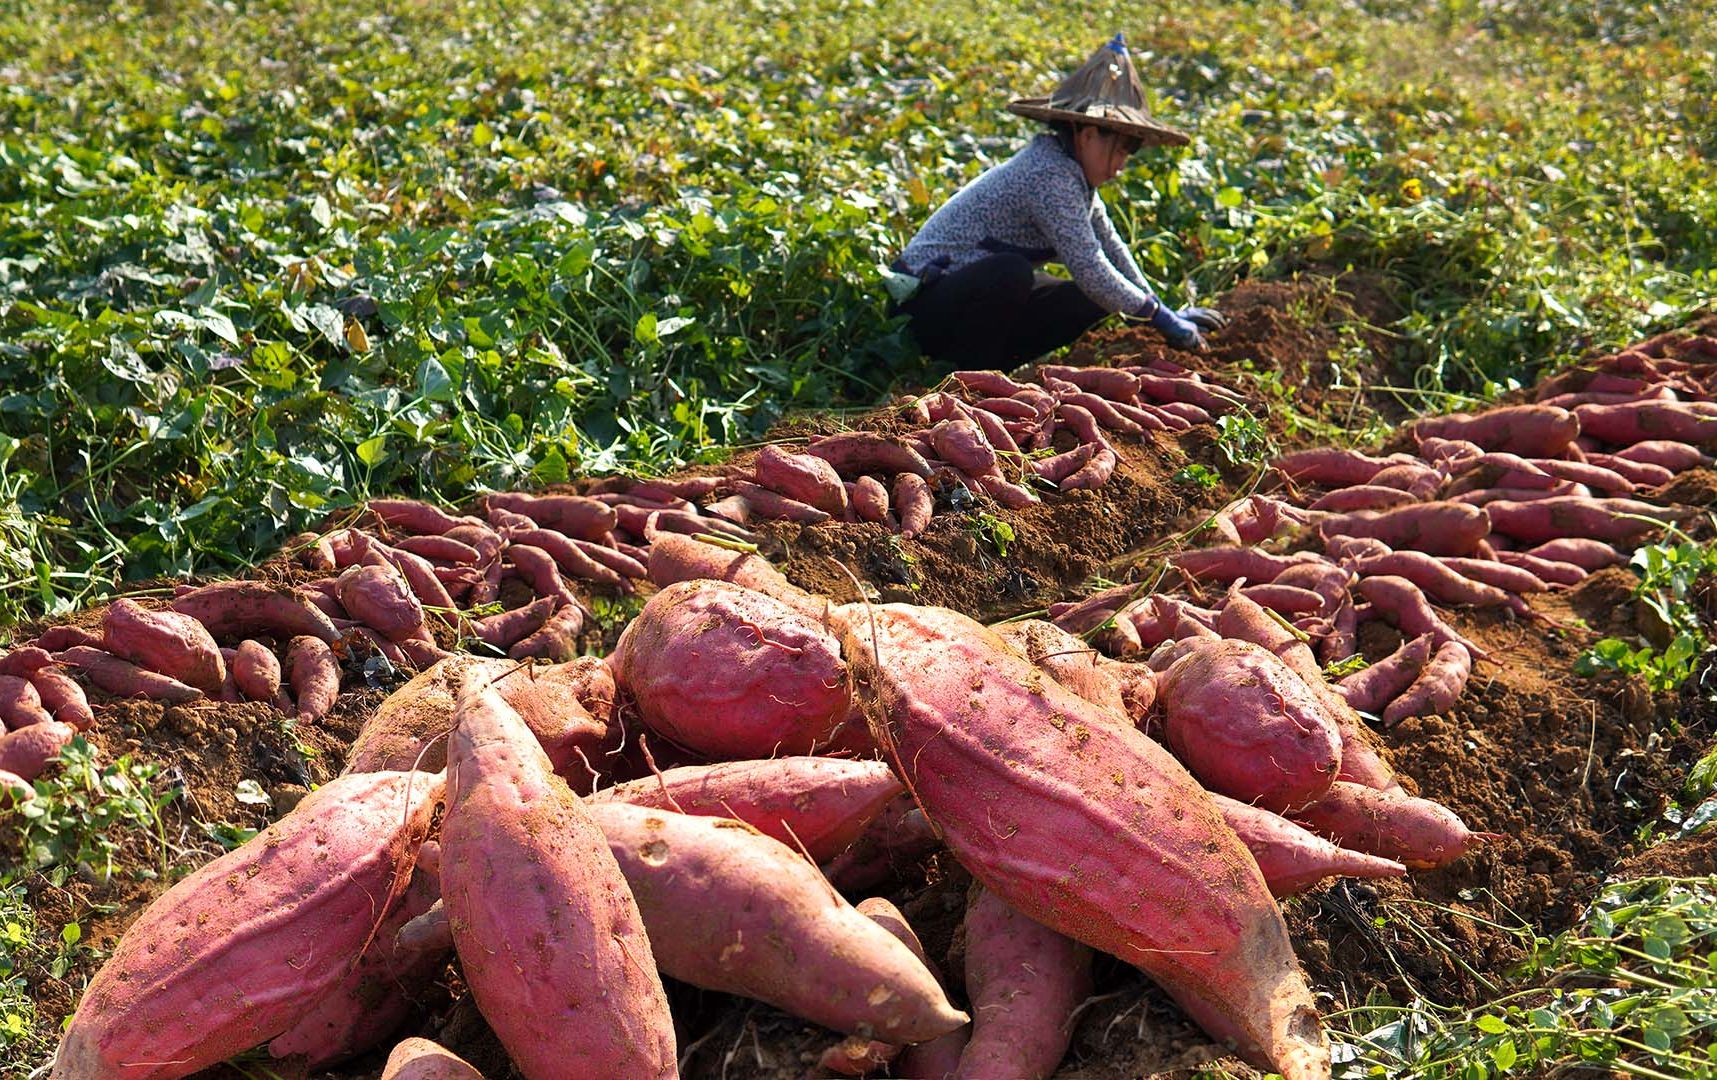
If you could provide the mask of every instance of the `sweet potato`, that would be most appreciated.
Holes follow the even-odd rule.
[[[1038,370],[1041,375],[1060,379],[1074,385],[1080,389],[1112,400],[1129,401],[1139,395],[1140,383],[1137,375],[1116,368],[1094,367],[1078,367],[1051,364],[1040,366]]]
[[[1574,411],[1582,431],[1608,443],[1624,447],[1647,441],[1664,441],[1696,445],[1717,443],[1717,416],[1701,410],[1696,403],[1643,401],[1625,404],[1577,406]]]
[[[655,957],[636,904],[595,820],[552,768],[522,719],[494,690],[473,679],[458,688],[455,726],[448,752],[448,803],[442,828],[441,857],[443,897],[463,973],[480,1012],[527,1080],[610,1076],[671,1077],[676,1075],[674,1032]]]
[[[1583,422],[1569,411],[1551,406],[1523,405],[1492,409],[1477,415],[1458,413],[1422,419],[1410,425],[1410,431],[1416,439],[1432,436],[1443,438],[1468,440],[1487,450],[1505,451],[1530,457],[1553,457],[1561,453],[1583,429]]]
[[[1451,863],[1466,853],[1477,840],[1491,838],[1494,834],[1472,833],[1455,813],[1437,802],[1411,796],[1399,790],[1383,791],[1338,781],[1321,801],[1293,812],[1293,819],[1322,836],[1346,848],[1398,861],[1411,869],[1433,869]]]
[[[1406,579],[1396,575],[1378,575],[1362,578],[1355,586],[1356,591],[1374,606],[1378,613],[1400,629],[1404,635],[1415,636],[1429,632],[1439,647],[1446,641],[1455,641],[1465,646],[1474,657],[1489,660],[1489,654],[1453,629],[1437,615],[1418,586]]]
[[[184,703],[203,699],[205,695],[200,689],[186,685],[169,676],[147,670],[104,651],[86,646],[76,646],[53,654],[55,660],[80,669],[96,687],[114,696],[146,698],[174,703]]]
[[[1615,471],[1589,461],[1566,461],[1542,460],[1533,462],[1551,475],[1562,479],[1581,484],[1600,494],[1609,495],[1629,495],[1635,490],[1634,483]]]
[[[563,605],[531,634],[508,647],[508,656],[513,659],[540,658],[558,663],[570,661],[579,654],[578,638],[584,627],[584,609],[578,605]]]
[[[597,719],[586,708],[579,694],[605,693],[612,702],[613,684],[602,685],[600,662],[527,668],[503,659],[455,656],[428,668],[388,696],[364,723],[346,756],[345,773],[415,768],[434,771],[446,766],[446,735],[452,727],[457,689],[465,681],[494,686],[508,705],[520,715],[557,772],[570,773],[587,760],[597,764],[608,729],[607,718]]]
[[[249,700],[273,702],[278,698],[281,682],[282,671],[280,663],[274,652],[253,639],[245,639],[237,647],[232,665],[233,680],[238,690]]]
[[[1316,511],[1343,513],[1364,510],[1380,511],[1417,502],[1419,498],[1410,492],[1392,487],[1362,484],[1334,490],[1310,504],[1309,509]]]
[[[551,495],[535,496],[516,492],[488,494],[478,501],[485,512],[490,508],[500,508],[528,517],[541,526],[574,537],[596,541],[613,531],[617,523],[617,511],[597,500],[579,495]]]
[[[517,542],[508,544],[504,554],[512,565],[513,573],[527,584],[538,597],[553,597],[561,605],[579,606],[578,596],[564,581],[555,558],[548,551],[533,545]]]
[[[6,809],[34,799],[36,794],[31,782],[8,770],[0,770],[0,809]]]
[[[1295,482],[1329,488],[1342,488],[1367,484],[1380,471],[1401,461],[1393,459],[1371,457],[1358,451],[1333,448],[1318,448],[1289,454],[1274,460],[1273,465]]]
[[[1273,895],[1282,898],[1302,892],[1330,877],[1382,878],[1404,876],[1407,867],[1396,861],[1342,848],[1269,811],[1212,792],[1211,797],[1226,822],[1252,853]]]
[[[434,561],[459,565],[475,564],[480,560],[477,549],[468,544],[443,535],[421,535],[400,538],[393,545],[396,549],[410,552],[424,558]]]
[[[829,512],[761,485],[743,481],[735,481],[734,486],[739,496],[744,499],[751,514],[766,520],[784,520],[804,524],[817,524],[830,520],[831,516]]]
[[[683,581],[703,579],[726,581],[767,595],[804,614],[819,615],[826,602],[793,585],[763,558],[674,534],[666,534],[658,537],[649,548],[650,581],[662,588]]]
[[[1058,489],[1063,492],[1094,489],[1107,483],[1118,464],[1118,457],[1111,449],[1099,448],[1089,461],[1059,482]]]
[[[901,473],[896,476],[892,488],[892,501],[899,519],[901,537],[911,539],[921,535],[928,526],[933,513],[933,499],[928,486],[923,479],[911,473]]]
[[[245,844],[198,869],[155,900],[124,933],[111,956],[89,985],[60,1045],[52,1075],[59,1080],[122,1076],[131,1080],[172,1080],[199,1072],[280,1034],[342,977],[405,887],[443,785],[440,778],[417,773],[375,773],[337,778],[305,797],[293,811]]]
[[[1583,538],[1564,538],[1540,544],[1527,550],[1523,553],[1534,558],[1576,565],[1590,573],[1626,562],[1626,557],[1620,551],[1603,541]]]
[[[1058,422],[1075,436],[1079,442],[1096,444],[1100,449],[1113,450],[1092,413],[1083,407],[1070,403],[1064,402],[1058,405],[1055,416]]]
[[[75,647],[102,648],[102,641],[99,635],[79,627],[68,625],[58,625],[47,629],[34,641],[34,646],[51,654]],[[25,650],[16,650],[13,655],[21,653]],[[10,671],[9,674],[19,674],[19,671]]]
[[[1160,403],[1179,402],[1194,405],[1213,415],[1221,415],[1243,404],[1230,390],[1187,378],[1171,378],[1134,369],[1133,373],[1139,380],[1139,395]]]
[[[1387,555],[1366,557],[1353,561],[1353,567],[1361,576],[1395,575],[1406,579],[1417,586],[1429,597],[1442,604],[1481,607],[1508,607],[1521,611],[1525,610],[1523,602],[1503,589],[1472,579],[1447,566],[1444,561],[1418,551],[1396,551]]]
[[[856,477],[862,473],[879,472],[888,475],[908,472],[927,479],[931,471],[929,464],[918,454],[898,441],[875,432],[848,432],[814,439],[805,448],[805,454],[826,460],[841,477]]]
[[[365,507],[390,529],[412,534],[441,535],[462,523],[460,519],[454,517],[434,506],[421,501],[408,499],[372,499]]]
[[[174,611],[188,615],[204,625],[215,638],[238,639],[249,636],[272,636],[283,639],[301,634],[308,634],[328,643],[336,642],[341,636],[329,619],[298,592],[273,586],[263,582],[246,580],[221,582],[201,587],[176,597],[172,605]]]
[[[1660,467],[1674,473],[1711,464],[1712,458],[1695,447],[1684,442],[1664,440],[1647,440],[1638,442],[1616,452],[1615,457],[1628,461]]]
[[[318,639],[307,635],[292,638],[287,647],[283,668],[292,689],[300,720],[312,722],[327,714],[338,699],[340,687],[340,669],[338,661],[329,647]]]
[[[872,890],[894,879],[899,872],[941,847],[940,838],[910,794],[904,793],[887,802],[870,821],[856,841],[823,866],[825,877],[839,890],[850,893]]]
[[[95,718],[82,687],[58,666],[49,666],[38,669],[29,675],[30,682],[37,692],[43,707],[51,714],[52,718],[71,725],[81,731],[86,730],[93,726]]]
[[[701,816],[735,818],[797,850],[802,848],[818,863],[830,860],[853,843],[884,804],[901,792],[900,784],[884,762],[807,757],[780,758],[681,767],[598,791],[589,798],[594,802],[619,802]]]
[[[1030,466],[1039,478],[1056,484],[1075,473],[1089,461],[1098,449],[1097,445],[1086,443],[1069,451],[1033,461]]]
[[[969,1023],[935,1039],[908,1048],[858,1036],[849,1036],[824,1052],[818,1061],[821,1067],[841,1075],[861,1076],[882,1069],[900,1057],[903,1049],[924,1048],[923,1059],[915,1062],[902,1059],[892,1075],[909,1078],[936,1068],[936,1063],[930,1060],[931,1054],[946,1062],[945,1068],[934,1072],[935,1076],[951,1075],[958,1065],[959,1055],[969,1038],[970,1028]],[[944,981],[935,964],[928,959],[921,943],[903,913],[883,897],[868,897],[855,904],[856,910],[899,939],[940,982]]]
[[[1472,658],[1460,642],[1446,641],[1439,646],[1435,655],[1409,687],[1385,708],[1382,717],[1385,725],[1391,726],[1408,717],[1444,712],[1457,702],[1471,674]]]
[[[1444,565],[1469,578],[1510,592],[1522,594],[1545,591],[1548,585],[1529,571],[1502,562],[1475,558],[1446,558],[1441,560]]]
[[[951,373],[949,378],[976,393],[1009,396],[1018,391],[1029,389],[1026,385],[1014,381],[998,371],[957,370]]]
[[[471,622],[472,637],[497,649],[504,649],[532,634],[541,627],[560,605],[560,601],[554,596],[542,596],[524,605]]]
[[[971,474],[980,474],[994,471],[997,465],[996,450],[975,421],[962,417],[942,421],[931,430],[930,438],[938,456],[961,471]]]
[[[1430,659],[1435,643],[1433,634],[1424,633],[1406,641],[1390,655],[1343,679],[1336,686],[1337,692],[1355,709],[1375,715],[1410,686]]]
[[[1353,655],[1357,649],[1358,611],[1349,599],[1339,605],[1331,619],[1329,631],[1317,645],[1317,657],[1325,666]]]
[[[118,599],[110,606],[103,618],[103,639],[108,652],[146,668],[170,676],[211,696],[218,695],[225,680],[225,670],[218,645],[206,627],[194,618],[175,611],[150,611],[127,599]]]
[[[27,781],[34,780],[52,759],[77,736],[77,730],[72,725],[51,719],[45,719],[0,735],[0,771],[16,775]]]
[[[1050,622],[1075,635],[1085,634],[1108,620],[1131,599],[1139,587],[1130,583],[1108,588],[1077,601],[1059,602],[1050,606],[1047,612]]]
[[[876,605],[845,610],[844,653],[854,667],[872,729],[885,732],[897,767],[961,863],[1011,907],[1043,925],[1138,965],[1167,989],[1210,1034],[1290,1079],[1330,1075],[1329,1049],[1279,913],[1253,860],[1189,774],[1158,745],[1047,678],[980,624],[944,608]]]
[[[691,581],[672,585],[654,595],[620,637],[611,661],[619,683],[630,692],[645,723],[671,741],[709,757],[730,759],[809,753],[832,738],[847,719],[851,703],[850,679],[837,642],[817,624],[764,594],[721,581]]]
[[[590,805],[590,814],[602,830],[638,904],[656,962],[666,974],[704,988],[756,998],[834,1030],[897,1042],[919,1042],[959,1028],[968,1018],[950,1005],[934,977],[903,943],[834,894],[811,865],[790,848],[738,822],[608,802]]]
[[[853,483],[849,498],[855,513],[861,521],[867,521],[893,527],[895,522],[890,510],[888,490],[876,477],[862,475]]]
[[[1485,508],[1494,529],[1499,533],[1525,543],[1536,544],[1567,537],[1584,537],[1618,543],[1630,543],[1650,533],[1661,524],[1674,520],[1673,511],[1635,500],[1558,497],[1525,503],[1504,501],[1490,503]]]
[[[828,461],[813,455],[791,453],[774,444],[769,444],[759,454],[754,465],[758,484],[823,511],[837,518],[844,517],[847,507],[845,492],[838,472]]]
[[[424,635],[426,623],[423,607],[403,576],[392,565],[364,565],[347,568],[336,580],[336,593],[341,604],[354,618],[395,641]]]
[[[621,591],[629,589],[627,581],[616,571],[590,554],[589,548],[597,546],[588,541],[582,541],[552,529],[534,527],[530,528],[510,528],[504,531],[509,543],[508,553],[511,558],[518,545],[528,545],[545,551],[563,574]]]
[[[481,1073],[447,1049],[427,1039],[411,1036],[397,1044],[385,1062],[381,1080],[484,1080]]]
[[[36,671],[53,663],[50,650],[40,646],[25,646],[0,656],[0,676],[28,677]]]
[[[1273,555],[1250,547],[1238,546],[1217,546],[1180,552],[1169,559],[1170,563],[1190,578],[1227,583],[1243,576],[1252,584],[1272,583],[1279,574],[1293,566],[1317,556],[1304,553],[1290,556]]]
[[[1444,483],[1444,476],[1437,470],[1420,463],[1399,463],[1387,467],[1374,474],[1367,483],[1371,486],[1397,490],[1410,494],[1416,499],[1432,499]]]
[[[1242,591],[1248,598],[1263,607],[1289,616],[1320,612],[1325,607],[1324,599],[1318,593],[1294,586],[1274,583],[1244,587]]]
[[[44,706],[37,688],[26,677],[11,675],[0,675],[0,729],[14,730],[53,719],[52,715]]]
[[[999,624],[991,629],[1058,682],[1086,700],[1122,718],[1129,717],[1129,710],[1123,698],[1121,685],[1111,672],[1113,665],[1088,644],[1054,623],[1032,619]]]
[[[974,885],[965,916],[965,984],[974,1017],[972,1036],[961,1058],[957,1076],[974,1080],[1004,1076],[1040,1080],[1055,1073],[1072,1039],[1073,1014],[1092,992],[1091,949],[1020,914],[989,890]]]
[[[1207,788],[1277,810],[1314,801],[1326,791],[1340,768],[1340,736],[1321,703],[1306,684],[1267,649],[1249,642],[1223,639],[1192,650],[1159,675],[1156,686],[1164,709],[1163,730],[1167,746]]]
[[[372,541],[372,549],[403,578],[425,612],[434,614],[439,622],[452,626],[456,619],[457,607],[451,596],[436,574],[434,565],[421,556]]]
[[[1548,585],[1573,586],[1588,576],[1588,572],[1577,565],[1542,558],[1513,550],[1497,551],[1497,559],[1502,564],[1529,574]]]
[[[1655,488],[1674,480],[1674,472],[1658,465],[1635,461],[1608,454],[1589,453],[1586,458],[1591,464],[1608,469],[1624,477],[1637,487]]]
[[[1485,510],[1458,503],[1446,501],[1416,504],[1378,513],[1359,512],[1323,520],[1318,527],[1324,537],[1336,535],[1377,539],[1397,550],[1410,549],[1433,555],[1467,555],[1491,531],[1492,523]]]

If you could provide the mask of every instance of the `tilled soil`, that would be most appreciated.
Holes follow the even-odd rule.
[[[1594,575],[1572,590],[1532,600],[1534,617],[1455,614],[1457,626],[1494,655],[1449,714],[1405,721],[1382,735],[1407,786],[1449,805],[1473,828],[1496,835],[1449,869],[1385,882],[1337,882],[1283,903],[1297,952],[1327,1013],[1386,998],[1469,1006],[1493,998],[1530,939],[1565,928],[1606,877],[1717,871],[1717,843],[1706,835],[1646,849],[1637,838],[1678,792],[1684,770],[1711,737],[1712,709],[1692,696],[1653,695],[1637,683],[1588,681],[1570,673],[1575,655],[1602,633],[1636,633],[1631,572],[1617,568]],[[1250,467],[1228,461],[1209,430],[1123,445],[1120,466],[1107,486],[1016,511],[944,500],[926,535],[907,543],[870,524],[766,525],[776,563],[796,584],[840,599],[939,604],[988,620],[1017,616],[1084,593],[1098,580],[1148,580],[1156,562],[1249,480]],[[200,822],[257,828],[338,771],[351,738],[395,681],[374,672],[321,723],[290,727],[262,706],[168,707],[129,703],[107,705],[90,740],[108,757],[124,753],[160,763],[186,795],[168,811],[169,852],[180,866],[196,866],[221,850]],[[1244,363],[1303,389],[1294,407],[1338,424],[1356,408],[1387,415],[1392,396],[1362,399],[1350,388],[1358,379],[1387,383],[1386,339],[1369,328],[1392,320],[1380,291],[1362,280],[1245,286],[1223,300],[1235,320],[1194,363],[1220,376]],[[1120,962],[1099,958],[1096,993],[1081,1013],[1060,1077],[1092,1080],[1180,1074],[1220,1055],[1160,992]],[[833,1036],[764,1005],[671,985],[687,1077],[806,1077]],[[41,924],[57,926],[85,912],[85,942],[104,952],[163,884],[127,877],[99,885],[86,876],[55,885],[37,878],[30,894]],[[888,895],[908,914],[934,960],[959,983],[959,924],[969,878],[942,855],[908,871]],[[492,1078],[508,1075],[504,1055],[469,1002],[458,1002],[458,969],[450,968],[415,1031],[444,1041]],[[97,963],[90,953],[64,977],[31,974],[40,1022],[54,1031]],[[1133,329],[1093,336],[1070,362],[1122,362],[1163,348],[1149,331]],[[1709,506],[1717,474],[1697,472],[1681,476],[1665,496]],[[1374,660],[1401,643],[1394,630],[1369,622],[1360,642]],[[323,1075],[349,1080],[379,1075],[378,1056]],[[1195,462],[1224,477],[1213,490],[1176,474]],[[1266,426],[1285,444],[1295,441],[1288,425],[1264,407]],[[811,417],[787,429],[796,435],[830,426]],[[0,858],[21,858],[9,834],[0,838]],[[277,1076],[303,1077],[290,1063],[269,1063]],[[896,412],[884,409],[866,426],[887,428]],[[225,1067],[202,1074],[208,1080],[241,1075]],[[997,521],[1011,527],[1012,539],[997,540]]]

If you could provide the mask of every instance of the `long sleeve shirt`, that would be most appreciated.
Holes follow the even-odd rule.
[[[1008,160],[987,170],[938,209],[910,242],[900,258],[906,272],[922,278],[933,268],[950,271],[1000,251],[1020,254],[1036,265],[1059,261],[1086,296],[1105,310],[1148,318],[1160,307],[1154,292],[1114,228],[1095,189],[1086,181],[1082,168],[1054,135],[1040,134]]]

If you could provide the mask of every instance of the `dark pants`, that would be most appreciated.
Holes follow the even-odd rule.
[[[937,277],[900,306],[922,351],[935,361],[960,369],[1009,369],[1071,343],[1107,314],[1071,281],[1037,271],[1029,260],[1017,254],[997,253]]]

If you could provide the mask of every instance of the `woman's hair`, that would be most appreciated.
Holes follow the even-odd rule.
[[[1057,138],[1062,148],[1070,155],[1074,152],[1074,139],[1078,129],[1082,127],[1097,127],[1097,125],[1083,125],[1070,121],[1046,121],[1048,131]],[[1115,136],[1127,141],[1129,155],[1141,148],[1142,140],[1135,136],[1114,132]]]

